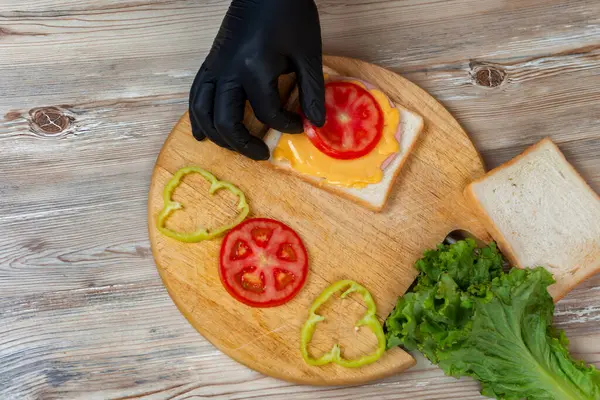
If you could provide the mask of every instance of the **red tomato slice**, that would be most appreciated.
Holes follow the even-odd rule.
[[[384,117],[380,105],[369,91],[354,83],[341,81],[336,81],[325,84],[326,118],[324,126],[320,128],[313,126],[305,117],[304,122],[304,130],[308,137],[315,147],[328,156],[338,159],[353,159],[361,157],[372,151],[381,140],[384,123]]]
[[[288,226],[275,220],[262,218],[248,219],[234,228],[225,237],[221,247],[219,272],[221,280],[226,290],[237,300],[252,307],[274,307],[285,303],[295,296],[303,286],[308,272],[308,258],[306,250],[299,236]]]

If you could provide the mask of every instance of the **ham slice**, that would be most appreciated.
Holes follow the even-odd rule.
[[[382,171],[383,170],[389,166],[392,162],[398,155],[398,153],[394,153],[387,157],[384,161],[381,166]],[[400,122],[398,126],[395,136],[396,139],[399,144],[401,143],[402,127]]]

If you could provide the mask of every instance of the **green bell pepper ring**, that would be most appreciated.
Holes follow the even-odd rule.
[[[375,362],[383,355],[386,350],[386,339],[382,326],[376,316],[376,305],[370,293],[366,288],[354,281],[350,280],[342,280],[331,285],[322,292],[314,301],[309,311],[309,317],[302,328],[301,335],[301,351],[304,361],[308,364],[314,366],[322,366],[333,362],[341,366],[348,368],[357,368]],[[366,314],[357,322],[356,327],[366,326],[372,330],[376,336],[378,342],[377,348],[374,352],[356,359],[346,360],[341,355],[341,348],[337,343],[332,347],[330,351],[319,358],[315,359],[309,354],[308,345],[312,338],[317,324],[326,318],[316,313],[320,306],[324,304],[329,298],[337,292],[347,288],[341,295],[341,299],[356,291],[362,296],[367,308]]]
[[[178,170],[165,186],[163,194],[164,205],[157,219],[157,227],[160,232],[167,236],[180,241],[189,243],[212,239],[219,236],[237,225],[243,221],[249,213],[250,209],[244,194],[239,188],[228,182],[218,180],[214,175],[205,170],[195,166],[188,166]],[[236,208],[240,211],[234,221],[230,223],[211,230],[210,232],[204,228],[200,228],[194,232],[186,233],[174,231],[166,227],[166,222],[170,215],[175,211],[184,208],[181,204],[172,200],[172,195],[175,189],[180,185],[183,178],[190,173],[197,173],[210,183],[209,193],[212,194],[221,189],[227,189],[240,199]]]

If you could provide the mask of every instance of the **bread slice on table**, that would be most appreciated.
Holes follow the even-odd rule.
[[[393,105],[399,110],[400,116],[401,138],[399,142],[399,149],[392,160],[384,167],[382,180],[378,183],[370,184],[363,188],[352,188],[337,186],[326,182],[322,179],[298,172],[292,168],[287,160],[277,160],[272,156],[268,162],[276,168],[293,174],[315,186],[326,190],[337,195],[344,197],[374,211],[378,212],[383,209],[392,189],[394,183],[415,145],[419,136],[423,130],[424,122],[421,116],[398,105]],[[282,136],[282,132],[270,129],[263,139],[270,149],[272,154]],[[298,103],[298,92],[297,87],[293,92],[288,102],[288,109],[295,109]],[[326,77],[339,77],[338,73],[330,68],[324,66],[323,71]],[[384,92],[386,88],[376,88]],[[355,80],[351,77],[346,78],[350,80]]]
[[[555,301],[561,299],[575,286],[600,270],[600,199],[566,159],[558,148],[550,139],[546,138],[528,149],[522,154],[469,185],[466,190],[467,197],[480,214],[490,233],[498,243],[501,250],[513,265],[522,268],[544,267],[553,274],[557,283],[548,288]]]

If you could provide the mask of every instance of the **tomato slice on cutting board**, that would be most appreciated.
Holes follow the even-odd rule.
[[[384,125],[384,117],[380,105],[371,93],[364,88],[354,83],[341,81],[330,82],[325,85],[326,119],[324,126],[320,128],[313,125],[305,118],[304,123],[304,131],[314,146],[328,156],[338,159],[353,159],[361,157],[369,153],[374,149],[381,139]]]
[[[219,272],[221,280],[225,288],[234,298],[243,303],[255,307],[274,307],[287,302],[297,294],[304,284],[308,271],[308,258],[306,250],[299,236],[288,226],[278,221],[264,218],[255,218],[247,220],[231,230],[225,237],[221,247]]]

